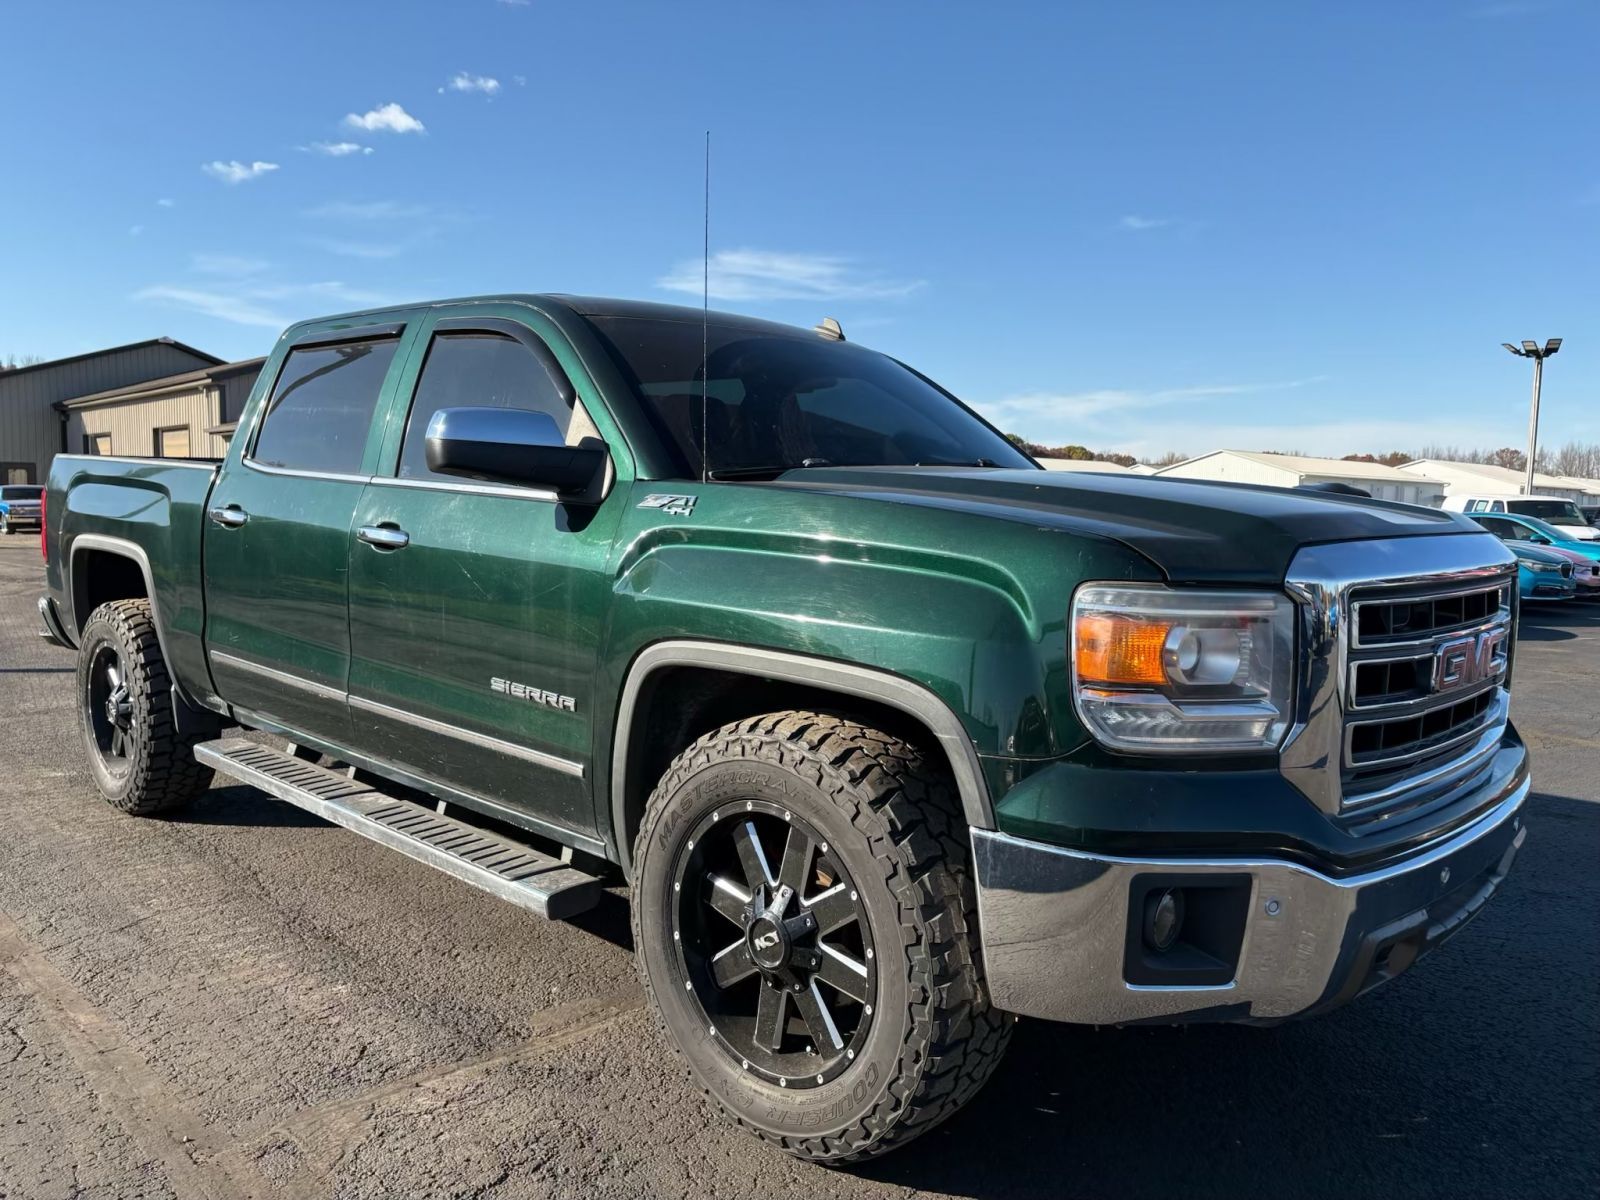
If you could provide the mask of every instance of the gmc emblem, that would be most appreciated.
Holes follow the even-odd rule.
[[[1506,629],[1498,628],[1477,635],[1459,638],[1442,644],[1435,651],[1432,687],[1434,693],[1445,693],[1474,685],[1497,675],[1503,663],[1503,650],[1507,635]]]

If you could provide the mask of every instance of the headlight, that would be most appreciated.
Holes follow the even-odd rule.
[[[1270,750],[1279,746],[1292,720],[1294,605],[1285,595],[1268,592],[1177,590],[1156,585],[1098,584],[1081,587],[1073,600],[1071,665],[1075,709],[1096,740],[1113,749],[1151,753],[1219,753]]]

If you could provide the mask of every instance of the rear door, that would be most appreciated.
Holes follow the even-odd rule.
[[[486,304],[439,310],[418,333],[418,346],[397,396],[382,463],[360,498],[350,550],[351,665],[349,686],[354,748],[475,799],[483,806],[532,829],[594,837],[596,820],[590,794],[597,661],[610,597],[609,557],[626,489],[614,485],[598,507],[576,507],[536,488],[485,484],[430,472],[425,461],[425,431],[434,411],[454,407],[513,407],[548,411],[572,443],[601,436],[599,402],[575,357],[541,316],[524,306]],[[606,424],[615,469],[631,473],[619,440]]]
[[[349,661],[348,604],[349,545],[354,514],[382,439],[373,419],[403,361],[404,325],[389,324],[308,335],[294,343],[283,358],[253,428],[237,437],[211,498],[203,545],[207,613],[205,638],[218,694],[259,721],[341,743],[349,738],[346,696]]]

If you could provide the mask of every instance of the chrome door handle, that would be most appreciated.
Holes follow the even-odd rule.
[[[357,538],[379,550],[398,550],[408,545],[410,538],[407,532],[391,526],[361,526],[357,532]]]
[[[250,515],[235,504],[224,507],[212,507],[208,513],[209,518],[213,523],[226,528],[237,528],[246,524]]]

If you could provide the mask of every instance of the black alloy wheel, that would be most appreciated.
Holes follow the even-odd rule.
[[[114,775],[127,772],[135,724],[135,714],[124,665],[116,646],[102,643],[96,650],[86,673],[85,686],[86,713],[93,743],[106,769]]]
[[[708,1030],[721,1050],[743,1069],[785,1088],[814,1088],[838,1076],[857,1056],[872,1022],[877,971],[871,937],[856,885],[820,833],[802,818],[770,801],[753,799],[725,804],[704,816],[683,845],[674,867],[674,942],[688,988],[704,1013]]]

